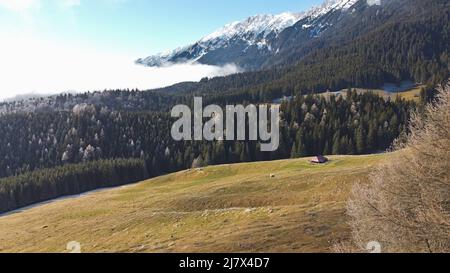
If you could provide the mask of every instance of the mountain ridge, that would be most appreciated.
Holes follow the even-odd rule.
[[[228,24],[214,32],[205,36],[193,44],[164,52],[144,58],[136,60],[136,63],[148,66],[165,66],[178,63],[198,62],[203,63],[202,58],[218,50],[233,48],[245,53],[250,47],[255,46],[259,49],[264,51],[266,50],[270,51],[270,45],[267,44],[266,39],[271,39],[287,27],[291,26],[297,22],[304,15],[301,13],[291,13],[288,12],[276,15],[257,15],[249,17],[242,21],[238,21]],[[205,64],[214,64],[207,62]],[[222,64],[226,64],[225,60]]]
[[[293,26],[299,22],[305,19],[312,24],[305,24],[301,27],[307,29],[315,27],[314,33],[312,38],[319,35],[321,29],[328,25],[314,25],[314,20],[323,16],[332,11],[347,10],[359,0],[327,0],[320,6],[314,7],[307,11],[298,13],[291,12],[287,12],[276,15],[258,15],[246,18],[246,19],[228,24],[216,31],[202,38],[193,44],[147,57],[136,60],[137,64],[154,67],[165,66],[181,63],[199,63],[211,65],[224,65],[228,63],[233,63],[247,70],[252,70],[261,68],[266,60],[272,56],[277,55],[280,50],[280,46],[277,42],[278,36],[286,29]]]

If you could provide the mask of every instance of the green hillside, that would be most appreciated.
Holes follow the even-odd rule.
[[[62,200],[0,218],[0,252],[65,252],[67,243],[73,241],[81,242],[83,252],[328,252],[335,241],[349,237],[350,230],[346,223],[345,204],[353,184],[365,181],[373,167],[390,155],[371,155],[367,156],[333,156],[330,163],[323,165],[312,165],[307,158],[270,162],[216,166],[207,168],[184,171],[125,187],[93,193],[79,198]]]

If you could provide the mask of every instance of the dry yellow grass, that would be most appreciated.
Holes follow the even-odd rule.
[[[76,241],[81,243],[83,252],[328,252],[334,241],[350,238],[345,211],[345,204],[353,184],[367,179],[368,172],[388,155],[359,156],[331,157],[332,161],[325,165],[311,165],[307,159],[301,159],[270,162],[215,166],[199,170],[184,171],[125,187],[93,193],[76,199],[66,199],[0,218],[0,252],[66,252],[67,242]]]
[[[355,88],[351,89],[357,91],[357,93],[361,94],[370,92],[379,96],[382,97],[387,100],[389,98],[394,101],[398,97],[407,101],[411,101],[420,102],[420,98],[421,88],[425,86],[419,86],[412,89],[406,91],[395,93],[385,91],[381,89],[371,89]],[[346,89],[336,92],[330,92],[321,94],[326,97],[328,97],[331,95],[341,95],[345,97],[347,93],[347,89]]]

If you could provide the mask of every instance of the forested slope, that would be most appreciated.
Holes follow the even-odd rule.
[[[324,36],[311,43],[309,50],[296,49],[280,52],[277,63],[272,63],[263,70],[244,73],[187,83],[182,83],[166,88],[142,92],[135,90],[117,90],[79,94],[66,94],[42,98],[0,103],[0,177],[10,177],[46,168],[118,158],[141,159],[150,177],[195,166],[279,159],[320,154],[363,154],[384,151],[390,147],[392,141],[406,132],[410,113],[432,98],[433,88],[449,79],[450,3],[443,0],[420,1],[416,0],[396,0],[391,9],[381,10],[370,7],[355,11],[353,20],[340,20],[337,24],[345,30],[337,36]],[[203,96],[205,104],[228,104],[267,103],[287,95],[293,99],[282,104],[281,134],[280,149],[273,153],[260,153],[257,142],[174,142],[169,133],[174,120],[168,114],[175,104],[192,104],[194,96]],[[347,98],[305,95],[356,87],[376,88],[387,82],[399,83],[405,79],[429,85],[423,90],[421,104],[398,100],[385,100],[370,93],[359,94],[349,91]]]
[[[72,112],[25,113],[7,114],[0,118],[0,177],[4,177],[38,169],[75,163],[88,162],[103,159],[126,158],[140,158],[146,162],[149,175],[157,175],[190,167],[195,159],[200,159],[201,165],[255,161],[323,154],[359,154],[383,151],[389,147],[391,142],[405,130],[410,113],[416,106],[415,102],[399,101],[386,101],[382,98],[371,94],[359,94],[349,91],[346,100],[342,97],[301,96],[291,101],[283,103],[281,107],[281,138],[280,149],[273,153],[261,153],[257,142],[252,141],[242,142],[225,141],[217,142],[197,141],[175,142],[170,135],[172,125],[175,120],[165,113],[137,112],[120,112],[85,104],[77,105]]]

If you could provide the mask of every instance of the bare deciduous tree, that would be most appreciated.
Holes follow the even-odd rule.
[[[424,114],[415,114],[412,119],[410,132],[406,142],[394,144],[396,152],[383,164],[374,171],[370,178],[370,183],[359,183],[354,187],[353,196],[348,205],[348,212],[351,217],[350,223],[353,234],[353,246],[343,245],[336,246],[336,251],[366,251],[367,244],[372,241],[376,241],[381,244],[383,252],[429,252],[433,253],[450,252],[450,88],[448,87],[441,91],[435,104],[427,106]]]

